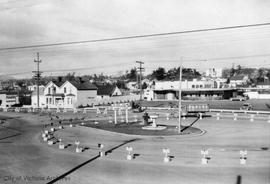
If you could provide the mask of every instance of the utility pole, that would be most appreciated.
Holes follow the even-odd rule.
[[[33,71],[34,75],[35,73],[34,77],[36,81],[37,89],[37,107],[39,111],[39,99],[40,101],[39,94],[39,80],[41,76],[41,72],[42,73],[39,69],[39,65],[41,62],[41,60],[39,58],[39,53],[37,53],[37,60],[34,60],[35,63],[37,63],[37,71]]]
[[[181,58],[181,63],[179,69],[179,122],[178,133],[181,134],[181,116],[182,112],[181,114],[182,110],[181,100],[182,90],[181,84],[182,82],[182,60]]]
[[[140,64],[140,67],[138,68],[140,71],[139,81],[140,83],[140,100],[142,100],[142,82],[141,84],[142,80],[142,70],[145,68],[142,68],[142,66],[144,63],[145,62],[137,61],[135,62]]]

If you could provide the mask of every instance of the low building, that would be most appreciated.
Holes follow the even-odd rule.
[[[210,68],[206,70],[205,75],[207,77],[218,78],[222,76],[222,69],[220,68]]]
[[[266,89],[270,89],[270,81],[265,81],[267,82],[258,82],[256,86],[258,87],[256,88]]]
[[[253,90],[248,90],[243,94],[246,96],[250,99],[270,99],[270,89],[251,89]]]
[[[97,91],[97,95],[96,99],[99,100],[109,100],[111,97],[116,96],[121,96],[122,94],[122,93],[119,88],[115,85],[107,84],[103,84],[105,85],[97,85],[98,90]]]
[[[237,87],[246,85],[249,79],[248,75],[235,75],[237,76],[232,76],[230,79],[230,87]]]
[[[30,91],[36,91],[37,89],[37,85],[29,85],[31,86],[27,86],[27,89]],[[45,86],[43,85],[39,85],[39,89],[44,90]]]
[[[11,107],[12,105],[19,104],[19,97],[17,92],[9,91],[0,91],[0,107]]]
[[[219,84],[217,81],[213,80],[203,79],[205,80],[198,80],[195,79],[191,80],[186,80],[181,82],[181,87],[182,95],[183,99],[228,99],[232,97],[236,94],[236,91],[231,89],[221,89]],[[166,81],[164,82],[156,82],[154,87],[149,90],[152,90],[152,94],[150,91],[144,91],[148,94],[145,94],[147,100],[177,100],[179,97],[179,81]]]

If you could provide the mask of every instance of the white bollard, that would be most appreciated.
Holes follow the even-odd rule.
[[[63,144],[61,139],[59,139],[59,149],[64,149],[65,148],[64,144]]]
[[[131,153],[133,151],[133,147],[129,146],[127,147],[126,148],[127,152],[128,150],[127,160],[132,160],[133,157]]]
[[[202,113],[199,113],[199,119],[202,120]]]
[[[251,114],[250,117],[250,121],[253,122],[254,120],[254,114]]]
[[[185,120],[186,118],[186,116],[183,116],[182,119]]]
[[[165,148],[163,149],[162,150],[162,151],[165,155],[163,159],[163,162],[168,163],[170,161],[170,157],[167,155],[170,153],[170,149],[166,148]]]
[[[82,151],[80,147],[79,149],[79,145],[80,143],[77,139],[75,142],[76,148],[75,152],[78,153],[80,153]]]
[[[238,120],[237,119],[237,116],[239,115],[235,114],[234,115],[234,121]]]
[[[81,122],[81,125],[84,126],[86,124],[83,122]]]
[[[59,145],[59,149],[65,149],[65,145],[62,143],[60,144]]]
[[[201,162],[203,165],[208,164],[208,159],[203,157],[201,160]]]
[[[63,126],[60,125],[59,128],[60,130],[63,129]]]
[[[201,155],[203,155],[203,159],[202,157],[201,162],[203,164],[208,164],[208,158],[206,157],[209,153],[209,151],[207,150],[201,150]]]
[[[71,124],[68,126],[71,128],[74,126]]]
[[[94,122],[95,126],[96,125],[100,123],[97,121]]]
[[[52,126],[51,131],[52,132],[56,131],[55,130]]]
[[[217,113],[216,117],[217,115],[217,120],[220,120],[220,113]]]
[[[240,164],[246,164],[247,156],[246,158],[247,154],[247,150],[240,150],[239,154],[240,152]]]
[[[75,153],[81,153],[82,152],[82,148],[77,147],[75,151],[77,152]]]
[[[47,134],[50,132],[47,130],[45,130],[44,133]]]
[[[51,140],[49,140],[48,143],[48,145],[53,145],[54,142]]]
[[[42,133],[42,138],[46,137],[47,135],[44,133]]]
[[[170,120],[170,116],[169,118],[170,114],[168,113],[166,113],[166,120]]]
[[[98,146],[100,150],[99,153],[100,158],[101,157],[105,156],[105,153],[103,149],[104,147],[104,145],[99,143]]]
[[[48,137],[43,137],[43,141],[45,142],[48,141]]]

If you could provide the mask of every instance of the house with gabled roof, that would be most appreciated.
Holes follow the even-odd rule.
[[[98,90],[97,91],[97,99],[100,100],[109,100],[111,97],[116,96],[121,96],[122,94],[122,93],[119,88],[115,85],[107,84],[99,84],[101,85],[97,85]]]
[[[51,108],[74,108],[80,106],[84,106],[92,104],[97,95],[97,87],[93,84],[88,81],[59,81],[61,82],[50,81],[45,87],[44,91],[45,101],[46,107]]]
[[[247,83],[249,79],[248,75],[235,75],[237,76],[232,76],[230,79],[230,86],[233,87],[241,86],[247,84]]]

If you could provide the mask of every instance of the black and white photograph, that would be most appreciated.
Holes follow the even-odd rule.
[[[205,184],[270,184],[270,0],[0,0],[0,184]]]

